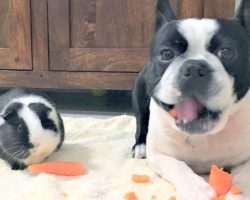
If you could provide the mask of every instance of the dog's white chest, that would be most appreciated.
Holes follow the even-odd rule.
[[[250,150],[250,109],[246,112],[247,107],[241,109],[230,118],[224,130],[213,135],[202,135],[198,136],[185,134],[181,133],[174,125],[173,118],[169,115],[152,100],[151,99],[150,110],[150,116],[148,133],[147,144],[147,150],[152,155],[155,153],[162,153],[180,160],[184,161],[194,169],[194,171],[201,173],[207,172],[210,168],[212,163],[221,166],[234,166],[248,159]]]

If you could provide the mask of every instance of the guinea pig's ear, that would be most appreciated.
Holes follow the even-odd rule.
[[[12,118],[17,115],[18,109],[19,111],[22,107],[22,104],[20,103],[13,103],[7,107],[2,115],[1,115],[4,120],[7,121],[11,119]]]
[[[158,0],[156,8],[156,17],[155,32],[158,31],[158,30],[162,25],[166,23],[177,19],[170,5],[170,4],[169,0]]]
[[[1,115],[2,118],[6,121],[7,121],[12,118],[15,114],[15,112],[13,112],[9,111],[11,112],[6,112]]]
[[[31,103],[30,105],[29,103],[29,108],[35,112],[36,112],[38,116],[48,115],[52,110],[50,107],[48,107],[45,105],[41,103]]]

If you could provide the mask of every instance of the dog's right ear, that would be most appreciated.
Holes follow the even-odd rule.
[[[177,19],[170,5],[170,4],[169,0],[158,0],[156,8],[156,17],[155,32],[164,24],[173,20],[175,20]]]

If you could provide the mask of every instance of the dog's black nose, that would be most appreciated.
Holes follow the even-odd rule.
[[[178,80],[180,88],[181,89],[183,94],[189,95],[198,94],[202,94],[206,92],[209,86],[209,84],[212,79],[212,71],[208,63],[204,60],[189,60],[185,62],[181,68],[179,76],[179,80]]]
[[[208,66],[208,65],[205,61],[199,60],[188,60],[184,65],[181,70],[182,78],[187,79],[196,79],[198,81],[200,79],[204,78],[209,75],[211,71]]]

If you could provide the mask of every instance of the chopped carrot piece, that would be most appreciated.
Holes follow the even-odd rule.
[[[175,108],[173,108],[173,109],[169,111],[169,113],[172,117],[176,117],[177,116],[177,112]]]
[[[138,200],[140,199],[136,196],[135,192],[129,192],[125,194],[124,199],[125,200]]]
[[[216,197],[211,200],[226,200],[226,196],[225,195],[221,195],[223,196]]]
[[[233,188],[232,186],[230,190],[231,194],[236,195],[238,195],[242,193],[244,191],[240,188],[238,188],[233,186]]]
[[[171,196],[169,199],[170,200],[176,200],[176,197]]]
[[[133,182],[138,183],[146,183],[150,181],[150,177],[146,175],[138,175],[134,174],[133,176],[132,174],[132,178]]]
[[[216,192],[218,196],[225,195],[230,189],[232,185],[232,181],[233,179],[232,175],[226,172],[221,169],[219,169],[216,165],[212,165],[212,166],[209,178],[209,184],[213,187]]]
[[[218,200],[226,200],[226,195],[221,195],[223,196],[218,197]]]
[[[84,173],[85,169],[84,165],[82,163],[78,162],[57,161],[56,161],[52,162],[46,162],[38,164],[29,165],[27,169],[31,172],[38,173],[46,173],[58,175],[69,176],[74,176],[81,175]]]
[[[152,197],[151,195],[151,200],[157,200],[157,198],[154,194]]]

